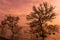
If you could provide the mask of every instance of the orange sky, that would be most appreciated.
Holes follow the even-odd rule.
[[[10,14],[16,15],[20,16],[21,20],[22,21],[20,21],[22,25],[25,25],[26,21],[26,15],[30,13],[32,11],[32,7],[33,5],[38,6],[41,2],[45,1],[51,4],[56,7],[55,10],[56,14],[56,18],[53,23],[56,24],[60,25],[60,13],[59,15],[60,7],[60,0],[0,0],[0,16],[2,19],[3,15]]]

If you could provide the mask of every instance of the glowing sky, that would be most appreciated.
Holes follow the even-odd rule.
[[[26,20],[25,18],[27,14],[28,14],[32,11],[32,7],[33,5],[38,6],[41,2],[45,1],[51,4],[56,7],[55,9],[57,17],[56,15],[56,18],[53,23],[55,24],[59,24],[60,26],[60,13],[59,15],[60,11],[60,0],[0,0],[0,13],[1,17],[0,15],[1,19],[3,15],[10,14],[17,15],[21,17],[21,24],[24,24]],[[24,19],[25,19],[25,20],[24,21]]]

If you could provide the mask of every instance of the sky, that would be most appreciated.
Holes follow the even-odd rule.
[[[37,5],[38,7],[40,3],[47,2],[52,5],[55,6],[56,17],[53,22],[53,23],[50,24],[56,24],[60,25],[60,0],[0,0],[0,19],[4,18],[4,15],[12,14],[13,15],[21,17],[20,18],[20,25],[23,26],[21,25],[26,25],[27,21],[26,20],[26,15],[30,14],[32,11],[32,9],[33,5],[37,7]],[[58,37],[60,37],[59,34]],[[59,38],[59,40],[60,40],[60,39]]]
[[[5,15],[10,14],[19,16],[21,18],[20,21],[21,24],[24,25],[26,24],[26,15],[27,15],[32,12],[32,10],[33,4],[35,6],[39,6],[40,3],[44,2],[48,2],[48,3],[53,5],[54,6],[55,6],[56,17],[53,22],[52,24],[56,24],[60,25],[60,7],[59,3],[60,5],[60,0],[0,0],[0,18],[3,18],[4,16]]]

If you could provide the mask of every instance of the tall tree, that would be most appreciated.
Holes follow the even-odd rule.
[[[27,15],[27,20],[31,20],[30,24],[29,22],[28,24],[29,24],[32,31],[31,32],[35,34],[36,33],[38,33],[40,36],[39,37],[42,37],[42,40],[43,40],[47,37],[48,37],[49,34],[50,36],[51,32],[54,36],[56,31],[57,33],[58,31],[58,27],[55,25],[51,25],[53,24],[48,25],[48,22],[52,22],[52,21],[55,17],[54,7],[53,6],[48,4],[47,2],[43,2],[42,5],[41,3],[37,9],[34,5],[33,8],[33,12],[30,13],[32,14]],[[38,35],[36,35],[36,36],[38,39]]]
[[[9,29],[12,33],[10,40],[14,40],[12,39],[16,36],[15,35],[19,33],[22,28],[22,26],[21,28],[18,24],[19,19],[18,15],[17,17],[9,15],[7,16],[6,17],[2,22],[1,20],[1,24],[0,27],[2,28],[1,33],[3,33],[5,32],[4,28],[7,27],[8,27],[7,31]],[[19,40],[17,39],[19,38],[15,39],[15,40]],[[2,34],[2,35],[3,35],[4,34]]]

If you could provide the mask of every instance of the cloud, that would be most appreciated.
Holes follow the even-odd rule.
[[[6,14],[12,13],[10,14],[22,15],[20,14],[25,15],[31,12],[32,8],[33,5],[37,6],[38,4],[44,1],[48,1],[48,0],[0,0],[0,14],[3,14],[1,13]],[[50,0],[49,1],[50,2]]]
[[[52,4],[57,6],[57,3],[59,4],[59,2],[57,0],[56,1],[55,0],[50,0],[48,1],[48,0],[0,0],[0,18],[2,15],[6,15],[6,14],[21,15],[21,17],[24,17],[32,11],[32,7],[33,5],[38,6],[41,2],[45,1],[49,3],[52,3]],[[59,7],[56,8],[57,10],[56,11],[58,11],[59,14],[59,11],[58,10],[59,10]],[[59,6],[59,5],[58,5]],[[57,8],[58,8],[58,9]],[[24,19],[23,20],[24,20]]]

